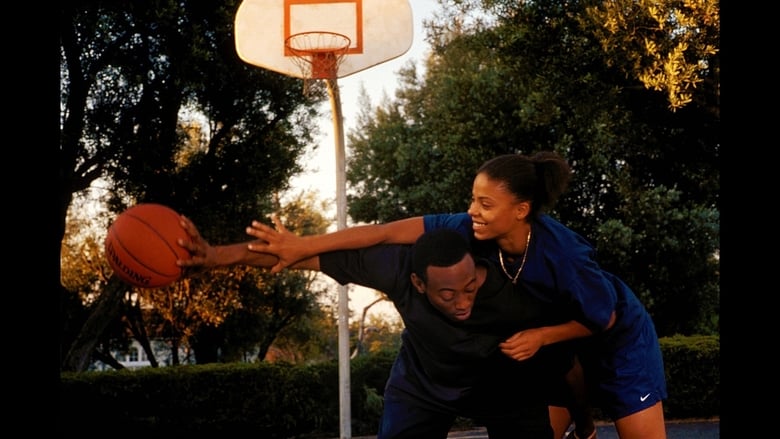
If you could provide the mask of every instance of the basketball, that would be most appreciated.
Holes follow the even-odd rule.
[[[179,215],[175,210],[163,205],[151,203],[142,203],[129,208],[120,214],[109,227],[105,242],[105,253],[109,264],[117,276],[125,282],[134,286],[144,288],[157,288],[169,285],[181,277],[182,269],[175,263],[179,259],[186,259],[190,257],[189,252],[177,243],[178,238],[188,239],[188,235],[180,223]]]

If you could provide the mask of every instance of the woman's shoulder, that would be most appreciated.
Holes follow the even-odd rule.
[[[460,213],[448,214],[428,214],[423,216],[424,226],[425,231],[427,231],[444,228],[454,229],[462,233],[467,236],[471,235],[472,225],[472,221],[470,216],[465,211]]]
[[[583,245],[591,246],[589,242],[576,232],[548,214],[542,214],[535,220],[534,224],[535,228],[541,229],[538,231],[552,237],[557,241],[561,241],[567,243],[580,243]]]
[[[591,258],[593,255],[594,247],[586,239],[551,216],[547,214],[542,214],[535,221],[531,232],[537,236],[536,242],[541,251],[548,255],[554,255],[556,259],[561,258],[571,259],[586,258]]]

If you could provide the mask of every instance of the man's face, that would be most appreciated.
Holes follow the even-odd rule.
[[[475,263],[471,255],[467,254],[460,262],[448,267],[441,267],[431,266],[427,267],[428,283],[424,282],[413,273],[412,280],[419,292],[425,294],[432,305],[449,319],[455,321],[463,321],[469,318],[472,310],[478,289]]]

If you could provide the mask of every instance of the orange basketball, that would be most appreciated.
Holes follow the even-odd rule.
[[[169,285],[181,277],[183,271],[176,264],[177,259],[186,259],[190,257],[189,252],[178,244],[178,238],[188,239],[188,235],[180,224],[179,214],[175,210],[163,205],[151,203],[144,203],[133,206],[120,214],[109,228],[105,242],[105,249],[107,260],[117,276],[131,285],[144,288],[155,288]]]

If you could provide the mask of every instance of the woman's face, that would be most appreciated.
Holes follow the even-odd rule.
[[[475,178],[472,190],[472,199],[467,213],[472,217],[474,237],[480,240],[496,239],[508,234],[523,221],[528,210],[528,202],[518,200],[514,195],[510,193],[503,183],[496,180],[491,180],[485,173],[480,173]]]

